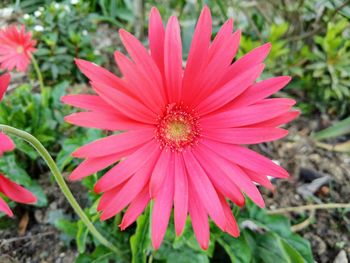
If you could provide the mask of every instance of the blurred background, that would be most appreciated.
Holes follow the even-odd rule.
[[[265,42],[272,42],[272,47],[262,79],[280,75],[290,75],[294,80],[276,96],[295,98],[302,115],[288,126],[291,135],[282,140],[253,147],[270,158],[289,170],[291,179],[272,181],[277,186],[274,192],[262,189],[267,206],[267,211],[260,211],[248,202],[248,208],[240,212],[234,207],[234,211],[243,223],[255,222],[255,233],[250,224],[240,224],[244,234],[237,241],[221,234],[213,226],[211,247],[204,253],[196,244],[190,227],[181,238],[174,238],[173,226],[169,229],[163,247],[157,253],[151,250],[148,237],[141,232],[146,229],[147,214],[128,230],[122,233],[117,228],[120,217],[100,224],[96,210],[98,198],[92,191],[92,187],[99,175],[92,176],[79,183],[70,183],[70,187],[82,206],[87,207],[86,212],[102,232],[122,248],[127,256],[143,250],[148,262],[311,262],[347,262],[350,257],[350,209],[340,209],[294,212],[281,216],[268,215],[275,209],[309,204],[350,203],[350,1],[340,0],[246,0],[170,0],[166,1],[148,0],[70,0],[62,1],[34,0],[2,0],[0,4],[0,28],[12,24],[25,24],[38,42],[36,56],[46,84],[49,88],[44,94],[40,93],[34,70],[30,69],[28,73],[13,73],[9,93],[0,107],[0,122],[28,131],[39,139],[56,159],[60,168],[68,173],[79,163],[69,155],[78,147],[105,135],[103,131],[73,127],[63,121],[63,116],[72,112],[72,108],[61,105],[60,98],[63,94],[90,91],[87,81],[75,66],[73,59],[77,57],[94,62],[118,74],[117,68],[113,60],[113,53],[116,49],[123,50],[117,32],[120,27],[133,33],[147,45],[147,32],[148,14],[152,6],[157,6],[165,20],[171,15],[178,16],[181,24],[184,58],[186,58],[196,21],[203,5],[207,4],[212,10],[214,34],[226,20],[232,17],[236,28],[243,31],[238,57]],[[13,221],[0,214],[0,262],[115,262],[129,262],[117,259],[91,237],[82,222],[78,220],[50,176],[46,166],[31,147],[22,141],[16,140],[17,149],[0,159],[1,170],[33,191],[39,198],[38,205],[30,207],[12,204],[16,215]],[[295,244],[294,249],[281,245],[287,239]],[[297,252],[304,261],[289,260]],[[40,103],[42,95],[48,99],[46,105]]]

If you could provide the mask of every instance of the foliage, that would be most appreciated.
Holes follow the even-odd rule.
[[[23,21],[29,28],[34,31],[34,37],[38,42],[37,51],[35,54],[41,70],[44,75],[45,83],[56,82],[60,80],[83,80],[74,63],[74,58],[77,57],[101,63],[101,59],[94,51],[92,42],[91,33],[96,30],[96,26],[92,18],[89,14],[89,4],[82,1],[74,5],[69,2],[61,4],[54,2],[44,7],[40,7],[32,14],[25,15]]]

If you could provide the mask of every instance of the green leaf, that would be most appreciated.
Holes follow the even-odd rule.
[[[83,222],[83,221],[80,220],[77,225],[78,227],[77,235],[76,236],[76,240],[78,251],[81,255],[82,254],[85,252],[87,239],[88,234],[88,230]]]
[[[337,123],[330,127],[316,133],[313,136],[314,139],[319,140],[331,138],[336,137],[350,133],[350,117],[347,118]]]
[[[141,263],[146,262],[148,252],[150,251],[150,241],[149,220],[150,216],[149,209],[146,208],[146,212],[141,216],[138,218],[137,223],[136,231],[134,235],[130,238],[130,242],[132,254],[132,263]]]

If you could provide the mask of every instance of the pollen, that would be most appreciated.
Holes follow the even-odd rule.
[[[24,52],[24,48],[21,46],[17,46],[16,51],[19,55],[20,54]]]
[[[186,147],[194,145],[198,140],[200,128],[199,127],[198,117],[196,116],[195,112],[189,110],[181,104],[169,104],[166,108],[164,112],[158,119],[158,123],[156,131],[156,138],[160,143],[162,148],[168,148],[174,151],[181,151]]]

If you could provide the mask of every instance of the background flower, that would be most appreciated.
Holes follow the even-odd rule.
[[[31,59],[31,55],[36,49],[34,48],[36,41],[32,39],[32,32],[25,32],[25,27],[26,26],[22,25],[19,30],[16,26],[9,26],[5,28],[0,31],[0,67],[7,70],[12,71],[15,67],[19,71],[23,72],[26,71]]]
[[[254,182],[272,188],[266,175],[282,178],[289,176],[286,171],[266,158],[241,145],[267,142],[284,137],[288,132],[278,127],[296,117],[300,112],[290,110],[295,103],[292,99],[266,98],[282,88],[290,81],[290,76],[278,77],[256,82],[264,67],[262,63],[271,48],[270,44],[262,45],[231,64],[238,48],[241,34],[239,30],[233,33],[233,23],[231,19],[224,24],[211,43],[212,24],[210,10],[205,6],[197,23],[185,69],[182,68],[182,48],[179,24],[176,17],[172,16],[164,29],[158,9],[152,8],[149,25],[150,55],[138,40],[126,31],[120,29],[120,37],[131,59],[116,50],[115,59],[124,78],[120,78],[92,63],[77,58],[76,63],[82,72],[89,78],[96,95],[72,95],[63,97],[63,102],[88,111],[73,114],[66,117],[66,121],[80,126],[112,130],[126,130],[126,132],[95,141],[75,151],[73,156],[86,159],[69,177],[73,180],[80,179],[114,164],[122,158],[126,158],[108,171],[95,185],[95,191],[103,194],[98,207],[102,220],[107,220],[128,207],[120,226],[123,230],[137,219],[150,201],[154,200],[151,229],[153,246],[158,249],[164,236],[173,206],[176,234],[181,235],[189,212],[195,234],[202,248],[207,249],[209,241],[208,215],[221,230],[235,236],[239,235],[238,227],[225,198],[240,206],[245,204],[244,192],[257,204],[263,208],[264,202]]]
[[[28,204],[36,203],[37,199],[31,192],[7,178],[0,172],[0,193],[4,195],[12,200],[16,202]],[[15,148],[15,145],[11,139],[0,131],[0,158],[4,152],[11,151]],[[1,101],[9,83],[10,79],[10,74],[5,74],[0,77],[0,101]],[[11,210],[4,200],[0,197],[0,210],[9,216],[14,216]]]

